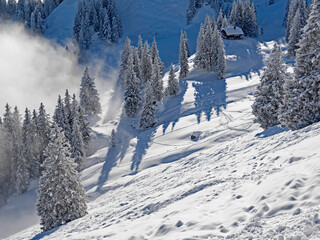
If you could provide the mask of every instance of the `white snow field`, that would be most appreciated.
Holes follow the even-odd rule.
[[[112,97],[108,96],[109,111],[115,115],[103,117],[93,128],[93,142],[87,162],[87,168],[81,172],[81,180],[88,195],[88,214],[84,217],[47,232],[41,231],[35,207],[37,183],[33,183],[28,192],[22,195],[10,197],[8,204],[0,209],[0,238],[13,239],[86,239],[138,240],[147,239],[193,240],[200,239],[320,239],[320,221],[318,213],[320,204],[320,124],[315,124],[304,129],[296,131],[274,127],[264,131],[255,122],[250,109],[254,99],[253,94],[263,67],[263,58],[268,56],[274,41],[282,42],[284,30],[281,26],[286,1],[280,0],[270,6],[264,0],[255,0],[259,19],[265,34],[257,39],[225,40],[227,67],[226,80],[216,80],[215,74],[195,71],[193,67],[194,54],[190,59],[191,74],[188,78],[180,81],[181,94],[167,99],[157,110],[158,123],[154,128],[144,131],[138,129],[139,119],[129,119],[124,116],[121,107],[114,106]],[[167,0],[165,6],[161,0],[118,0],[119,11],[123,19],[125,35],[137,39],[138,33],[150,41],[156,32],[161,57],[167,65],[178,60],[178,40],[181,28],[186,28],[193,53],[200,22],[211,9],[207,7],[202,8],[191,26],[185,26],[185,14],[188,0]],[[61,26],[59,18],[65,12],[61,3],[48,21],[46,36],[64,43],[70,36],[70,26]],[[117,147],[110,147],[110,135],[113,128],[116,132]],[[64,4],[73,12],[77,2],[73,0],[65,0]],[[111,51],[114,59],[119,59],[120,46],[114,46]],[[122,95],[118,90],[108,89],[115,95]]]

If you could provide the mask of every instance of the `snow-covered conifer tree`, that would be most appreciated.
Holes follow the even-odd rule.
[[[183,32],[181,31],[180,43],[179,54],[180,73],[180,78],[185,78],[188,76],[189,72],[188,59],[188,55],[187,51],[185,38]]]
[[[262,128],[266,129],[273,126],[279,124],[278,117],[280,113],[280,109],[283,103],[284,91],[284,83],[288,76],[287,72],[287,68],[282,58],[282,54],[281,50],[279,46],[275,44],[272,50],[268,59],[263,73],[261,77],[261,81],[255,93],[255,101],[252,107],[252,111],[256,118],[255,122],[259,123]]]
[[[141,35],[139,35],[138,40],[137,53],[140,60],[141,61],[143,54],[143,44],[142,40]]]
[[[64,105],[60,95],[59,95],[57,103],[53,117],[54,122],[60,127],[62,128],[64,132],[67,139],[70,140],[71,138],[71,131],[67,116],[66,115]]]
[[[223,21],[224,17],[222,9],[220,9],[219,15],[217,19],[217,26],[218,30],[221,30],[222,29]]]
[[[151,79],[151,83],[153,94],[154,100],[158,101],[162,101],[163,100],[164,92],[163,82],[160,67],[161,66],[158,62],[158,64],[155,62],[153,69],[152,77]]]
[[[161,73],[162,74],[164,70],[164,65],[160,58],[155,37],[154,36],[153,41],[151,49],[151,60],[154,67],[155,64],[159,64],[159,68]]]
[[[113,129],[111,133],[111,146],[114,147],[116,146],[116,139],[115,130]]]
[[[300,40],[298,44],[298,48],[296,51],[296,61],[294,74],[294,78],[286,82],[285,87],[285,95],[284,106],[280,118],[282,126],[287,126],[293,130],[302,128],[316,122],[320,121],[320,113],[319,96],[320,88],[319,90],[320,76],[320,60],[319,56],[320,50],[319,42],[320,36],[320,0],[314,0],[311,6],[311,11]]]
[[[151,84],[151,81],[148,81],[147,84],[145,97],[145,101],[141,115],[140,124],[140,128],[145,129],[147,129],[153,127],[157,121],[155,115],[155,107],[153,103],[154,99],[153,98],[153,92]]]
[[[53,125],[50,136],[50,140],[45,152],[46,159],[42,165],[44,170],[39,182],[38,197],[36,207],[41,220],[42,229],[46,231],[79,218],[87,214],[87,208],[85,200],[85,192],[80,182],[76,168],[75,160],[71,157],[70,146],[63,133],[62,129],[55,124]]]
[[[87,117],[84,113],[83,109],[81,107],[76,99],[76,95],[74,93],[73,95],[71,107],[71,118],[73,123],[73,119],[77,118],[78,119],[78,123],[82,134],[82,138],[84,145],[85,148],[87,149],[90,143],[91,139],[90,133],[91,131]]]
[[[204,29],[202,24],[201,23],[200,29],[197,40],[197,45],[195,61],[195,66],[198,70],[202,70],[206,69],[206,65],[205,50],[204,32]]]
[[[138,50],[139,49],[135,48],[133,50],[133,57],[134,71],[136,75],[139,86],[142,81],[141,80],[141,64],[140,59],[138,55]]]
[[[126,87],[124,95],[125,95],[125,104],[124,106],[126,114],[129,118],[135,117],[138,113],[141,107],[141,96],[139,84],[134,70],[133,57],[133,53],[132,48],[129,53],[128,62],[128,66],[125,83],[126,81]]]
[[[38,111],[37,124],[36,123],[37,132],[37,136],[40,144],[39,147],[40,156],[39,157],[40,164],[42,164],[44,160],[44,157],[43,152],[49,141],[50,127],[51,122],[50,121],[50,116],[46,112],[44,105],[41,103]]]
[[[120,68],[119,77],[121,81],[121,85],[124,87],[126,86],[126,79],[128,68],[128,64],[130,52],[132,51],[131,42],[131,40],[127,37],[125,41],[125,45],[124,49],[121,54],[121,61]]]
[[[166,93],[170,96],[174,96],[178,94],[180,90],[179,86],[179,82],[177,78],[176,77],[173,65],[172,63],[170,69],[169,73],[168,88],[167,86]]]
[[[80,104],[83,109],[85,114],[90,115],[96,115],[101,113],[102,112],[99,95],[95,85],[94,79],[90,77],[89,73],[89,69],[87,66],[81,81],[80,94]]]
[[[187,35],[188,34],[184,31],[183,35],[184,33],[184,39],[187,52],[187,56],[189,59],[190,55],[190,50],[189,41]]]
[[[216,27],[213,34],[215,35],[216,43],[217,55],[215,67],[216,68],[217,76],[218,79],[223,79],[224,77],[226,67],[225,54],[224,44],[221,36]]]
[[[75,162],[77,165],[76,169],[78,171],[82,170],[84,166],[84,162],[86,158],[85,147],[82,136],[82,133],[79,125],[79,121],[77,117],[72,119],[74,120],[73,121],[72,130],[70,143],[71,147],[71,156],[75,161]]]
[[[143,54],[141,62],[141,74],[142,82],[145,83],[151,79],[152,75],[153,68],[152,63],[151,57],[149,51],[149,45],[147,41],[146,41],[144,45]]]
[[[293,22],[291,26],[289,38],[288,49],[288,56],[295,56],[295,53],[297,48],[296,44],[299,42],[301,35],[301,28],[302,28],[300,19],[301,15],[300,16],[300,11],[296,11],[295,18],[294,16]]]

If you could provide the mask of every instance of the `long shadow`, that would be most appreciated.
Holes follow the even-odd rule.
[[[116,138],[119,143],[114,147],[110,147],[108,150],[102,170],[98,180],[98,186],[96,191],[100,191],[106,181],[108,180],[111,169],[115,166],[118,160],[122,160],[125,156],[130,143],[131,139],[135,137],[133,133],[127,130],[132,126],[128,126],[128,122],[124,116],[122,116],[117,128],[116,133]]]
[[[203,112],[209,122],[211,118],[212,110],[214,108],[218,117],[222,108],[226,109],[226,98],[227,100],[226,91],[226,82],[223,78],[223,80],[209,80],[200,82],[196,82],[192,84],[195,89],[195,106],[198,110],[196,113],[198,123],[202,122],[201,121],[201,116]]]
[[[39,240],[45,237],[47,237],[58,230],[60,227],[61,226],[54,228],[48,231],[42,232],[41,232],[37,234],[33,237],[29,240]]]
[[[141,133],[137,136],[137,143],[136,147],[135,152],[132,158],[131,170],[133,174],[137,173],[139,166],[143,157],[146,153],[146,152],[149,147],[149,143],[154,135],[156,131],[156,130],[155,126],[154,128],[147,130]]]
[[[172,123],[172,130],[174,129],[175,125],[179,120],[179,119],[181,116],[181,109],[184,96],[187,90],[188,85],[186,81],[184,80],[180,80],[179,84],[180,88],[180,93],[176,96],[169,99],[166,104],[166,110],[167,108],[169,112],[170,110],[170,118],[163,118],[162,117],[161,122],[164,122],[162,126],[163,126],[163,133],[164,135],[166,131],[170,124]],[[172,116],[175,116],[173,120],[171,122]]]

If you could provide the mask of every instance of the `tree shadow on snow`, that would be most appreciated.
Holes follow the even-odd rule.
[[[203,112],[209,122],[211,118],[212,109],[214,109],[219,117],[222,108],[226,109],[226,98],[227,100],[226,91],[226,80],[224,79],[222,80],[208,80],[200,82],[196,82],[192,84],[195,90],[195,106],[198,111],[194,114],[196,114],[198,123],[202,122],[201,121],[201,116]]]
[[[60,227],[61,226],[54,228],[48,231],[42,232],[41,232],[37,234],[33,237],[29,240],[39,240],[45,237],[47,237],[51,235],[53,233],[57,231]]]
[[[169,98],[166,103],[166,108],[167,110],[165,115],[161,117],[161,122],[163,122],[163,133],[164,135],[166,131],[170,124],[172,123],[171,131],[173,130],[176,124],[181,116],[181,109],[184,96],[187,90],[188,85],[186,81],[182,80],[180,80],[180,93],[176,96]],[[171,119],[175,119],[173,121],[169,120]]]
[[[124,112],[123,114],[116,130],[116,135],[117,143],[115,147],[110,147],[108,150],[102,170],[98,180],[98,184],[97,191],[100,191],[106,181],[108,180],[111,169],[115,166],[118,160],[122,161],[126,154],[130,144],[130,142],[135,136],[135,134],[131,131],[128,130],[133,127],[131,127],[128,123],[129,123],[127,119],[124,115]]]
[[[134,175],[138,170],[140,164],[143,157],[146,153],[146,152],[149,147],[149,143],[154,135],[156,131],[156,127],[155,127],[140,133],[137,137],[137,143],[136,147],[135,152],[132,158],[131,170]]]
[[[277,134],[291,130],[288,127],[282,128],[278,126],[274,126],[272,127],[271,127],[267,129],[262,132],[255,135],[255,137],[261,138],[265,138],[276,135]]]

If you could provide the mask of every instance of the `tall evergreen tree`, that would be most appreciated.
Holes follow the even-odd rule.
[[[155,62],[153,69],[153,71],[151,81],[151,85],[153,93],[154,99],[154,100],[158,101],[162,101],[163,100],[164,92],[163,82],[160,68],[160,64]]]
[[[46,231],[79,218],[87,214],[87,208],[85,200],[85,193],[78,176],[76,169],[76,165],[73,158],[71,158],[70,146],[63,133],[62,129],[55,124],[53,125],[50,136],[50,140],[45,152],[46,158],[42,166],[44,170],[39,182],[37,206],[38,215],[40,216],[41,220],[42,229]]]
[[[43,153],[45,149],[49,142],[50,128],[50,116],[46,112],[44,105],[41,103],[38,111],[38,115],[36,124],[36,128],[37,136],[39,144],[38,151],[39,149],[39,161],[41,165],[44,161],[45,157]],[[35,121],[34,124],[35,126]]]
[[[296,11],[295,18],[294,16],[293,22],[291,26],[289,39],[288,48],[288,56],[295,56],[295,53],[297,48],[296,44],[299,42],[301,35],[301,28],[302,28],[300,20],[301,14],[300,16],[300,11]]]
[[[84,145],[85,149],[87,149],[88,148],[91,141],[91,137],[90,135],[91,129],[90,129],[88,120],[86,115],[85,115],[83,110],[76,99],[76,97],[74,93],[73,95],[71,107],[72,111],[71,112],[71,118],[72,120],[76,118],[78,119],[78,123],[82,134],[82,138]]]
[[[142,40],[141,35],[139,35],[138,40],[137,53],[140,60],[141,61],[143,54],[143,44]]]
[[[153,41],[151,49],[151,60],[154,67],[155,64],[159,64],[159,68],[161,73],[162,74],[164,70],[164,65],[160,58],[155,37],[154,36]]]
[[[145,101],[141,115],[140,124],[140,128],[145,129],[147,129],[153,127],[157,121],[155,115],[155,107],[153,103],[154,99],[153,98],[153,92],[151,84],[151,81],[148,81],[147,84],[146,92],[145,97]]]
[[[284,83],[288,76],[287,72],[287,68],[282,58],[282,54],[281,50],[279,46],[275,44],[271,52],[263,73],[261,77],[261,81],[255,93],[255,101],[252,107],[252,111],[256,118],[255,122],[259,123],[262,128],[266,129],[279,124],[278,118],[280,113],[280,109],[283,103],[284,91]]]
[[[319,42],[320,36],[320,0],[314,0],[311,6],[311,11],[300,40],[298,44],[298,48],[296,52],[296,61],[294,75],[294,79],[287,81],[285,87],[285,101],[280,118],[281,124],[294,130],[297,129],[302,128],[316,122],[320,121],[320,94],[319,96],[320,88],[319,89],[320,81],[320,60],[319,56],[320,50]]]
[[[131,118],[136,116],[138,113],[141,107],[141,102],[140,89],[138,81],[134,70],[133,57],[133,52],[132,49],[129,53],[128,64],[128,68],[125,83],[126,81],[125,100],[125,106],[124,104],[125,111],[127,116]]]
[[[121,81],[122,86],[124,87],[126,86],[126,82],[125,82],[127,74],[128,68],[128,64],[130,52],[132,51],[131,42],[131,40],[127,37],[125,41],[125,47],[121,54],[121,61],[120,68],[119,77]]]
[[[188,56],[186,42],[184,35],[184,34],[181,30],[180,44],[179,51],[179,55],[180,73],[180,78],[185,78],[188,76],[189,72],[188,60]]]
[[[149,53],[149,45],[147,41],[146,41],[144,45],[143,54],[141,62],[141,76],[143,83],[145,83],[151,79],[152,75],[152,67],[153,69],[151,57]]]
[[[187,52],[187,57],[189,58],[191,56],[190,53],[191,55],[190,50],[189,41],[187,35],[187,34],[184,30],[183,36],[184,34],[183,38],[184,37],[185,44]]]
[[[90,115],[96,115],[101,113],[102,112],[99,95],[95,85],[94,79],[90,77],[89,73],[89,69],[87,66],[81,81],[80,92],[80,105],[83,109],[85,114]]]
[[[169,70],[169,75],[168,86],[166,90],[167,95],[172,96],[174,96],[178,94],[180,90],[179,86],[179,82],[175,75],[175,73],[173,65],[171,63],[170,72]]]
[[[206,65],[205,50],[204,30],[204,28],[202,24],[201,23],[200,29],[197,40],[197,45],[195,61],[195,66],[198,70],[202,70],[206,69]]]
[[[116,138],[115,131],[116,130],[112,129],[111,136],[111,146],[114,147],[116,146]]]

